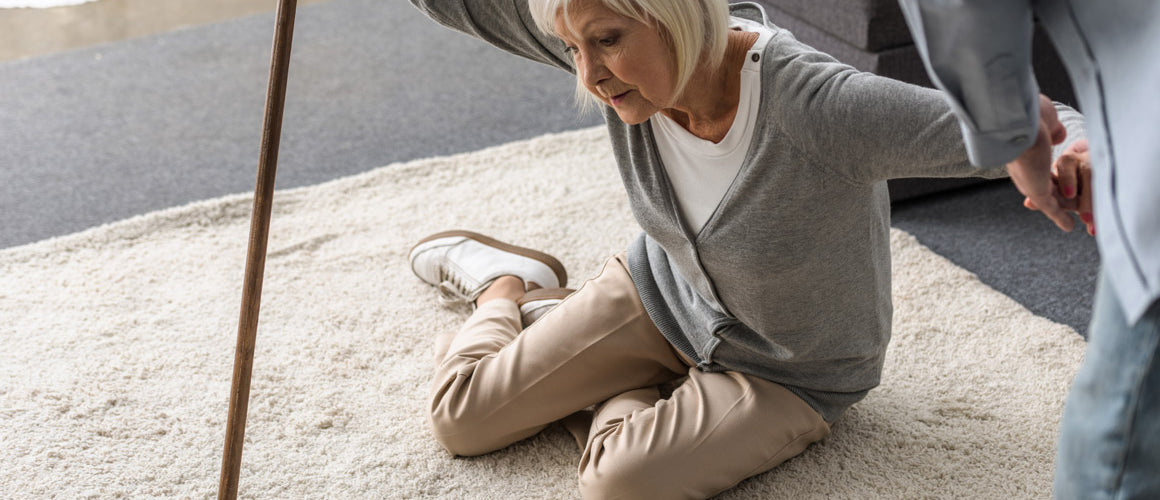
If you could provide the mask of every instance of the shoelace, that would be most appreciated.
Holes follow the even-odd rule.
[[[459,276],[450,273],[444,268],[440,268],[440,283],[437,288],[438,288],[440,295],[439,299],[442,304],[447,305],[472,304],[482,290],[474,291],[470,292],[466,290]]]

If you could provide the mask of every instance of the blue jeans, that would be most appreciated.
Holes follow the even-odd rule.
[[[1127,325],[1116,295],[1105,277],[1101,277],[1096,296],[1085,359],[1071,389],[1062,418],[1054,486],[1056,499],[1099,500],[1160,499],[1160,301],[1153,303],[1143,318],[1134,325]]]

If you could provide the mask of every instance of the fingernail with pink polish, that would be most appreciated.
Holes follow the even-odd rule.
[[[1063,191],[1065,196],[1069,198],[1073,197],[1075,194],[1075,188],[1070,186],[1066,186]]]

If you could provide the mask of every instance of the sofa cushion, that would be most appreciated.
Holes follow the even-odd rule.
[[[914,43],[911,36],[897,0],[754,0],[770,13],[769,6],[791,15],[859,49],[874,52]]]
[[[800,18],[767,4],[764,8],[769,19],[775,25],[785,29],[792,33],[796,39],[810,46],[860,70],[928,87],[932,86],[915,45],[910,44],[875,52],[861,49]]]
[[[771,5],[764,5],[765,12],[772,23],[788,30],[800,41],[810,46],[860,70],[919,85],[933,87],[915,45],[909,44],[878,51],[867,51],[850,44],[843,39],[779,8]],[[1053,99],[1073,107],[1077,105],[1070,79],[1046,32],[1038,25],[1034,34],[1032,64],[1041,92]]]

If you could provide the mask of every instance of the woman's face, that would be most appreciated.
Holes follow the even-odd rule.
[[[671,50],[658,31],[652,27],[611,11],[598,0],[583,0],[572,4],[569,11],[571,30],[561,14],[556,17],[556,29],[572,55],[580,81],[588,91],[615,110],[621,120],[629,124],[640,124],[662,109],[672,106],[674,101],[675,65]]]

